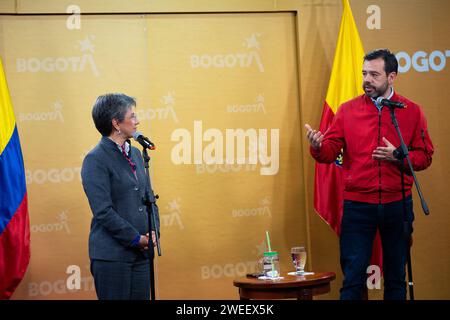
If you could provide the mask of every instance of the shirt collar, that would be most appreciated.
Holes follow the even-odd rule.
[[[124,143],[124,148],[127,155],[129,155],[131,146],[131,144],[130,140],[126,139]],[[113,140],[109,138],[106,138],[110,141],[116,146],[121,153],[122,153],[122,147],[117,143]]]
[[[129,140],[126,140],[124,143],[124,148],[127,155],[131,154],[130,153],[130,147],[131,145]],[[116,144],[120,150],[122,153],[122,147],[117,144]]]

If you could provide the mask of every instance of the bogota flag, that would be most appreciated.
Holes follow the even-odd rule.
[[[343,6],[343,11],[331,75],[323,110],[320,126],[320,132],[325,132],[331,124],[339,106],[343,103],[355,97],[364,93],[362,87],[362,67],[364,55],[364,51],[348,0],[342,0]],[[342,165],[344,160],[341,154],[333,164],[324,164],[316,163],[315,174],[314,207],[319,214],[339,236],[340,230],[343,207],[343,188]],[[378,232],[374,244],[372,258],[372,263],[382,266],[381,243]]]
[[[0,299],[9,299],[25,274],[30,258],[30,235],[26,185],[24,166],[19,137],[12,106],[1,60],[0,61]]]

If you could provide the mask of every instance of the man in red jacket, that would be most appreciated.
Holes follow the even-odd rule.
[[[403,138],[408,148],[410,157],[414,170],[423,170],[432,163],[433,145],[429,136],[425,116],[418,105],[394,92],[393,85],[398,69],[396,56],[386,49],[371,51],[364,58],[363,71],[363,84],[364,94],[342,104],[339,108],[329,129],[324,134],[311,128],[308,124],[305,125],[310,146],[310,152],[314,159],[321,163],[333,163],[342,149],[343,154],[344,202],[340,241],[340,258],[344,279],[340,294],[340,299],[361,299],[367,276],[366,271],[370,261],[373,240],[377,229],[379,229],[383,248],[384,299],[406,299],[405,267],[407,250],[412,231],[412,222],[414,218],[411,191],[413,180],[406,161],[402,156],[400,141],[392,122],[389,108],[381,105],[376,101],[378,97],[404,103],[407,108],[395,110],[396,115]],[[403,210],[402,181],[401,171],[405,172],[404,179],[406,215]],[[407,221],[408,228],[403,227]]]

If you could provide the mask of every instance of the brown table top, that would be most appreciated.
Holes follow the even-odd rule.
[[[314,274],[308,275],[296,276],[292,275],[282,274],[283,279],[275,280],[262,280],[255,278],[248,277],[244,277],[238,278],[233,281],[234,286],[242,288],[255,288],[253,289],[262,288],[278,288],[299,287],[317,285],[324,283],[328,283],[335,279],[336,276],[334,272],[314,272]]]

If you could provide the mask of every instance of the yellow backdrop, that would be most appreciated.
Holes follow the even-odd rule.
[[[196,1],[132,1],[106,6],[103,1],[3,1],[0,10],[11,15],[0,15],[0,49],[15,110],[25,160],[31,224],[32,256],[28,271],[14,299],[95,299],[95,293],[89,267],[87,244],[91,214],[81,186],[80,168],[83,157],[100,139],[89,114],[96,96],[108,92],[123,92],[136,98],[141,131],[152,138],[158,148],[152,154],[151,171],[154,188],[160,199],[162,257],[156,258],[158,299],[236,299],[239,295],[231,283],[234,278],[256,270],[257,262],[265,248],[265,230],[270,232],[273,248],[280,252],[282,273],[293,270],[288,250],[295,245],[307,245],[309,258],[308,268],[317,271],[335,271],[338,277],[325,299],[337,298],[341,280],[338,239],[324,222],[315,214],[312,206],[314,165],[303,137],[303,122],[318,126],[326,92],[342,8],[340,1],[215,1],[214,5]],[[446,1],[380,1],[377,6],[365,1],[350,1],[365,49],[388,47],[399,54],[401,72],[395,89],[424,106],[436,152],[432,168],[419,175],[432,213],[426,219],[416,205],[415,243],[412,254],[417,298],[450,298],[448,197],[443,196],[449,176],[445,161],[450,149],[444,142],[449,132],[444,122],[449,113],[444,106],[449,103],[448,24],[445,14],[450,8]],[[70,4],[76,4],[84,15],[78,16],[65,15]],[[371,290],[371,298],[382,298],[381,290]],[[78,274],[81,280],[79,289],[74,280]],[[40,13],[31,17],[19,13]]]

